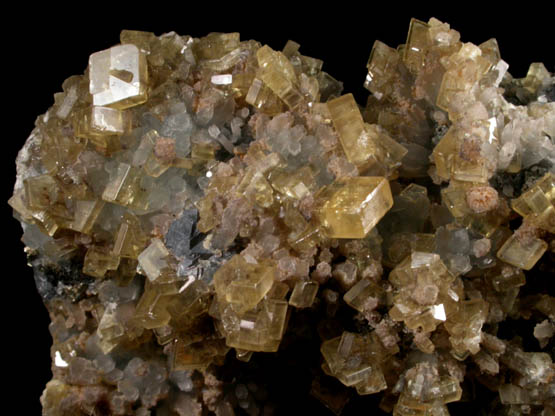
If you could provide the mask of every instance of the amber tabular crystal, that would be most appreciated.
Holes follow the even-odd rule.
[[[406,43],[393,48],[378,40],[371,47],[364,87],[371,93],[363,107],[323,67],[323,61],[302,54],[301,45],[289,39],[283,49],[240,38],[239,33],[211,33],[202,38],[124,30],[117,45],[90,55],[86,73],[68,78],[47,113],[40,117],[17,158],[17,178],[9,203],[23,228],[23,239],[38,289],[51,316],[52,376],[41,397],[44,416],[95,415],[244,415],[299,414],[301,395],[308,392],[334,413],[436,416],[480,408],[480,414],[548,416],[555,412],[553,257],[555,252],[555,78],[542,63],[533,63],[524,79],[513,78],[494,38],[474,46],[446,23],[434,19],[410,21]]]
[[[393,205],[391,192],[388,181],[382,177],[357,177],[340,179],[320,190],[315,196],[317,205],[317,215],[329,238],[363,238],[378,222]]]

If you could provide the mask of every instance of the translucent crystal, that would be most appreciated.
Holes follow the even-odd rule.
[[[274,51],[266,45],[257,50],[257,57],[260,70],[260,79],[291,109],[297,108],[301,103],[303,98],[296,84],[296,76],[293,68],[290,62],[283,53]]]
[[[83,269],[83,273],[100,278],[104,277],[107,271],[111,270],[115,270],[119,267],[120,258],[112,253],[105,249],[94,247],[92,247],[87,250],[84,261]]]
[[[317,215],[328,236],[332,238],[364,238],[369,232],[393,205],[391,192],[388,181],[381,177],[359,177],[357,178],[343,178],[321,189],[316,196],[318,209]]]
[[[159,278],[170,265],[170,254],[163,242],[159,239],[153,239],[148,247],[141,252],[138,256],[139,265],[142,269],[150,281],[154,281]]]
[[[249,263],[240,255],[235,255],[220,268],[214,275],[214,285],[218,298],[222,301],[230,303],[235,311],[241,314],[254,308],[261,301],[271,288],[275,278],[276,270],[275,266],[271,262],[267,261],[256,263]]]
[[[341,336],[329,340],[324,342],[321,347],[321,352],[331,373],[347,386],[353,386],[363,394],[369,394],[378,392],[388,387],[387,386],[379,363],[388,355],[384,349],[380,347],[379,342],[376,337],[371,337],[367,339],[359,334],[344,332]]]
[[[552,233],[555,233],[555,179],[552,174],[548,173],[534,184],[533,187],[511,202],[512,208],[524,217],[528,219],[535,225]]]
[[[517,267],[527,270],[530,270],[547,250],[547,243],[539,238],[533,237],[522,239],[513,234],[501,247],[497,253],[497,257],[505,262]]]
[[[268,299],[261,302],[256,309],[250,310],[240,317],[236,317],[238,323],[237,327],[229,330],[226,335],[226,344],[231,347],[251,351],[263,351],[270,352],[277,351],[282,337],[285,326],[287,311],[287,301],[272,299]]]
[[[440,259],[437,254],[420,252],[414,252],[406,258],[389,274],[389,280],[397,289],[393,297],[393,306],[389,312],[391,318],[397,321],[404,321],[409,328],[414,329],[420,328],[424,332],[431,332],[442,322],[446,321],[451,314],[458,310],[459,295],[457,294],[458,290],[454,284],[455,279]]]
[[[450,341],[456,356],[463,357],[467,351],[475,355],[480,349],[479,345],[481,341],[481,329],[487,317],[488,311],[488,304],[484,300],[476,299],[477,300],[464,301],[460,302],[458,311],[445,323],[445,327],[450,334]]]
[[[108,106],[120,109],[126,108],[140,104],[146,101],[148,76],[146,59],[145,54],[134,45],[130,44],[125,44],[92,54],[89,59],[90,92],[93,97],[93,105],[98,106]]]
[[[382,289],[373,282],[366,279],[360,279],[350,290],[346,292],[343,298],[347,304],[360,312],[364,312],[366,310],[370,310],[376,307],[380,298],[383,296]]]
[[[312,306],[318,290],[318,283],[310,281],[306,282],[297,282],[292,292],[291,296],[289,300],[289,304],[295,307],[300,308],[304,308]]]
[[[424,22],[413,18],[410,23],[407,40],[405,45],[403,59],[408,68],[413,72],[417,72],[420,71],[424,64],[425,57],[428,47],[428,31],[429,25]]]

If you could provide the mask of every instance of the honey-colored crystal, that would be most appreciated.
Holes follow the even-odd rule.
[[[234,348],[251,351],[260,351],[273,352],[278,350],[285,326],[287,313],[287,302],[282,300],[270,299],[266,299],[259,303],[257,307],[247,312],[240,316],[230,317],[237,321],[237,325],[226,331],[226,345]],[[232,316],[234,312],[229,312]]]
[[[235,311],[239,314],[246,312],[254,308],[261,301],[271,288],[275,278],[276,269],[274,265],[268,261],[257,263],[249,263],[240,255],[235,255],[220,268],[214,275],[214,286],[219,300],[230,303]]]
[[[84,261],[83,269],[83,273],[99,278],[103,278],[108,270],[117,270],[120,260],[120,258],[112,253],[105,249],[94,247],[92,247],[87,250]]]
[[[400,263],[389,275],[389,280],[397,289],[393,297],[393,306],[389,312],[391,318],[397,321],[404,321],[408,327],[415,330],[419,328],[424,332],[431,332],[441,323],[447,320],[447,317],[458,309],[458,303],[460,296],[454,283],[455,279],[437,254],[420,252],[414,252]]]
[[[457,312],[453,314],[451,318],[445,323],[445,327],[450,335],[450,341],[456,356],[462,358],[468,352],[475,355],[480,349],[479,345],[481,340],[481,329],[487,317],[488,311],[488,304],[484,300],[476,299],[477,300],[461,301]]]
[[[536,237],[527,237],[523,239],[513,234],[500,248],[497,253],[497,257],[507,263],[525,270],[530,270],[537,262],[545,252],[548,246],[546,242]]]
[[[98,106],[107,106],[122,109],[137,105],[146,101],[148,76],[146,59],[145,54],[134,45],[130,44],[125,44],[92,54],[89,60],[90,92],[93,97],[93,105]]]
[[[170,262],[171,260],[169,252],[162,241],[156,238],[151,241],[150,245],[143,250],[138,256],[139,265],[150,281],[155,281],[159,278],[164,275],[164,273],[170,270]],[[133,247],[129,247],[130,251],[135,251]],[[124,231],[120,231],[121,234]]]
[[[405,63],[411,72],[418,73],[423,68],[425,57],[427,51],[429,39],[428,34],[429,25],[413,17],[410,22],[407,40],[405,45],[403,58]]]
[[[266,45],[261,48],[256,53],[260,70],[260,79],[291,109],[297,108],[301,103],[303,99],[296,84],[296,76],[292,65],[283,53],[274,51]]]
[[[356,165],[363,165],[371,155],[375,153],[375,148],[372,141],[366,140],[363,135],[365,130],[363,119],[357,104],[352,94],[347,94],[329,101],[327,105],[333,124],[339,136],[345,154],[350,162]]]
[[[527,191],[520,196],[519,198],[512,200],[511,204],[513,209],[532,223],[537,227],[555,234],[555,178],[552,174],[548,172]]]
[[[364,312],[366,310],[370,310],[377,306],[378,302],[383,295],[383,290],[376,284],[366,279],[362,279],[354,285],[350,290],[346,292],[343,298],[347,304],[360,312]]]
[[[321,189],[316,196],[318,209],[317,215],[329,238],[364,238],[391,207],[393,203],[389,182],[383,177],[356,177],[354,178],[345,178],[337,180],[332,184]]]
[[[347,386],[353,386],[363,394],[375,393],[387,388],[387,386],[379,363],[385,358],[386,354],[384,350],[380,347],[379,342],[374,336],[369,337],[365,337],[359,334],[344,332],[341,336],[325,341],[321,347],[321,352],[324,358],[326,364],[331,374],[338,378],[341,382]]]
[[[318,290],[318,283],[310,281],[306,282],[305,281],[301,281],[296,283],[294,287],[289,300],[289,304],[297,308],[306,308],[312,306]]]
[[[392,90],[391,82],[399,60],[400,59],[399,54],[395,49],[389,47],[381,41],[375,40],[367,65],[368,73],[364,85],[364,87],[374,94],[378,99]]]

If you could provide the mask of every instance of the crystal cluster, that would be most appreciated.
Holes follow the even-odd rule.
[[[459,33],[433,17],[428,23],[412,19],[406,43],[394,49],[377,40],[371,51],[364,85],[370,92],[365,108],[358,105],[352,94],[342,94],[342,84],[322,70],[323,61],[300,54],[300,45],[289,40],[281,51],[251,40],[241,41],[238,33],[212,33],[201,39],[169,33],[158,36],[148,32],[122,31],[119,45],[91,55],[85,74],[67,78],[52,107],[42,116],[17,157],[17,177],[10,203],[23,228],[23,239],[37,286],[51,317],[53,375],[41,398],[44,415],[98,414],[100,408],[113,415],[268,415],[279,409],[279,399],[264,387],[273,376],[257,363],[263,354],[294,360],[312,376],[311,394],[337,415],[356,397],[377,397],[381,411],[399,416],[449,415],[450,403],[476,401],[476,390],[486,390],[491,397],[483,405],[488,414],[550,414],[555,411],[555,369],[552,356],[555,315],[555,297],[547,289],[554,274],[555,228],[555,77],[541,64],[533,63],[525,79],[513,79],[494,39],[477,45],[461,42]],[[299,339],[321,346],[319,365],[310,367],[319,347],[307,353]],[[519,334],[509,331],[513,324],[523,329]]]

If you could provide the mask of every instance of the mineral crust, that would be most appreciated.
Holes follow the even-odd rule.
[[[341,89],[343,84],[322,70],[323,61],[300,54],[300,45],[289,40],[281,51],[231,33],[211,33],[204,38],[123,30],[118,46],[91,54],[85,74],[67,78],[52,107],[41,117],[17,157],[17,177],[10,203],[23,228],[23,239],[36,284],[51,317],[52,377],[41,397],[44,415],[260,415],[281,414],[280,399],[271,392],[282,366],[292,381],[299,374],[309,374],[306,391],[337,415],[356,397],[374,397],[374,410],[401,416],[455,415],[464,403],[479,402],[484,415],[547,415],[555,413],[555,369],[553,358],[555,323],[554,271],[555,239],[555,77],[541,63],[533,63],[524,79],[512,78],[493,38],[479,45],[463,42],[458,32],[434,18],[426,22],[412,19],[406,43],[394,48],[376,40],[370,53],[364,85],[371,93],[364,108]]]

